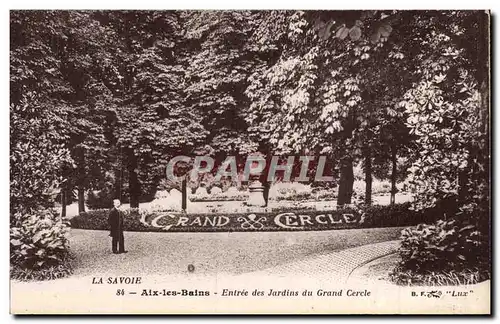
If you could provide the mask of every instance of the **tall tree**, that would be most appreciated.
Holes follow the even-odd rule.
[[[199,114],[186,106],[184,102],[185,68],[180,60],[182,48],[182,33],[184,32],[179,23],[180,13],[171,11],[149,11],[145,12],[126,11],[122,12],[105,12],[103,21],[114,28],[125,46],[121,61],[121,69],[125,75],[122,80],[124,98],[115,111],[118,122],[115,127],[114,136],[129,177],[129,194],[131,207],[138,207],[141,198],[150,199],[154,196],[158,182],[164,174],[164,166],[172,156],[189,153],[197,147],[206,134],[200,122]]]
[[[354,180],[353,167],[355,160],[361,158],[369,134],[376,123],[378,114],[375,109],[377,103],[371,91],[378,84],[386,82],[390,75],[375,74],[374,68],[367,70],[375,57],[380,61],[389,57],[385,44],[392,30],[387,20],[388,14],[383,12],[364,11],[360,12],[283,12],[269,13],[273,19],[263,20],[268,23],[267,28],[262,34],[261,43],[278,48],[279,60],[272,59],[252,75],[251,83],[246,92],[252,101],[247,119],[251,125],[263,138],[267,138],[276,151],[286,153],[294,152],[301,154],[328,154],[332,160],[338,161],[337,168],[340,174],[338,204],[351,204],[352,188]]]
[[[243,156],[256,150],[257,145],[248,138],[247,131],[247,125],[244,116],[245,111],[249,104],[248,98],[243,94],[248,84],[247,78],[252,72],[259,59],[258,54],[251,45],[250,38],[258,24],[259,13],[248,11],[190,11],[182,13],[182,19],[185,30],[184,55],[182,59],[186,70],[186,98],[185,103],[188,109],[196,111],[202,118],[201,122],[208,133],[207,142],[217,162],[221,162],[228,155],[234,155]]]

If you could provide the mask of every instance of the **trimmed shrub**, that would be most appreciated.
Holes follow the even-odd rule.
[[[77,216],[70,219],[70,224],[72,228],[86,229],[99,230],[109,230],[108,220],[110,209],[98,209],[85,212],[81,213]],[[141,215],[138,209],[128,209],[123,211],[124,221],[124,229],[128,231],[151,231],[151,227],[144,226],[140,221]],[[150,215],[155,215],[155,212],[151,212]]]
[[[243,192],[240,194],[236,195],[232,195],[228,196],[224,191],[224,193],[205,196],[188,195],[188,197],[189,201],[194,202],[206,202],[227,201],[247,201],[249,196],[248,193]]]
[[[310,185],[306,185],[302,183],[296,182],[278,182],[272,184],[269,190],[269,199],[278,201],[283,200],[305,200],[311,197],[312,189]]]
[[[314,210],[313,206],[303,206],[298,202],[292,202],[292,203],[282,207],[276,207],[272,208],[272,213],[277,213],[292,212],[296,212],[297,210],[306,211],[310,211]]]
[[[407,226],[412,226],[424,223],[431,224],[441,217],[440,213],[436,211],[418,212],[410,209],[411,203],[407,202],[407,203],[383,206],[381,205],[377,205],[362,207],[365,216],[364,221],[364,227],[384,227]]]
[[[282,196],[278,196],[274,199],[277,201],[287,200],[290,201],[304,201],[312,198],[312,193],[310,192],[288,192],[288,193]]]
[[[38,279],[53,279],[68,275],[72,272],[68,250],[69,246],[67,235],[69,228],[66,224],[57,221],[56,216],[51,210],[44,209],[26,215],[19,213],[14,216],[19,220],[16,224],[12,224],[10,230],[10,250],[11,272],[12,278],[25,279],[35,278]]]
[[[321,189],[313,192],[313,195],[316,201],[327,200],[333,200],[337,198],[338,196],[338,189]]]

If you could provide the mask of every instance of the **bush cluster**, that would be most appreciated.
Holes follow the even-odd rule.
[[[475,283],[489,278],[489,243],[485,236],[478,229],[475,225],[469,222],[470,218],[461,217],[455,217],[447,220],[439,220],[432,224],[421,224],[414,228],[408,228],[402,231],[402,242],[399,251],[402,260],[391,274],[391,279],[399,284],[466,284]]]
[[[389,275],[391,280],[399,285],[410,285],[435,286],[471,285],[490,279],[490,272],[485,269],[480,269],[476,267],[472,269],[464,269],[459,271],[455,270],[443,271],[429,271],[422,273],[411,270],[405,270],[398,267]]]
[[[11,274],[13,278],[22,279],[53,279],[65,276],[72,273],[69,255],[69,243],[66,235],[70,228],[64,223],[57,221],[56,216],[51,210],[43,209],[27,214],[20,212],[14,216],[18,221],[11,225],[10,232],[10,250]]]
[[[52,280],[67,277],[73,273],[73,268],[72,264],[74,256],[68,254],[62,258],[62,263],[58,265],[53,265],[41,268],[35,269],[23,268],[17,265],[11,265],[10,270],[10,275],[11,279],[15,279],[23,281],[38,280],[38,281],[45,280]]]
[[[109,216],[109,209],[97,209],[84,212],[70,219],[70,224],[72,228],[99,230],[109,230],[108,218]],[[139,210],[135,208],[136,209],[128,209],[123,211],[124,221],[124,229],[128,231],[137,231],[141,232],[146,231],[154,231],[156,228],[144,226],[140,221],[141,215]],[[152,212],[151,215],[156,215],[156,212]]]

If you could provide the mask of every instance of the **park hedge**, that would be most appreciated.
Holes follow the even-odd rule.
[[[418,211],[414,211],[410,209],[411,205],[410,201],[405,203],[390,205],[375,205],[364,208],[365,218],[363,225],[363,227],[385,227],[408,226],[414,226],[422,223],[429,224],[433,223],[441,217],[442,213],[436,210]]]
[[[124,213],[124,230],[139,232],[189,232],[193,231],[214,232],[252,231],[323,230],[361,228],[412,226],[422,223],[431,224],[439,218],[439,213],[424,213],[410,210],[410,202],[391,206],[371,206],[363,208],[348,208],[326,211],[319,211],[292,209],[261,213],[225,213],[211,214],[207,213],[189,214],[166,212],[149,212],[143,215],[136,209],[131,209]],[[323,221],[329,217],[333,219],[342,219],[344,214],[355,215],[356,222],[345,222],[322,224],[318,223],[308,224],[301,224],[302,226],[294,228],[284,228],[277,225],[273,220],[277,214],[291,213],[296,216],[302,215],[313,219],[319,215]],[[71,228],[99,230],[110,230],[107,222],[109,210],[105,209],[83,212],[70,220]],[[214,226],[204,226],[196,220],[218,219],[222,217],[229,222],[223,227]],[[162,227],[154,227],[150,225],[156,217],[168,214],[175,215],[177,220],[172,221],[168,216],[158,220],[157,225]],[[242,228],[242,223],[249,222],[248,218],[251,214],[255,215],[252,222],[258,226],[254,227],[248,226]],[[187,222],[182,226],[171,226],[167,230],[164,226],[174,225],[180,216]],[[258,225],[255,220],[261,220]]]

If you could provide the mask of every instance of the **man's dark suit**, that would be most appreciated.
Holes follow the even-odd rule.
[[[112,208],[109,214],[108,221],[110,228],[110,235],[112,238],[112,251],[115,253],[121,253],[125,252],[124,244],[123,227],[123,216],[121,211],[116,208]]]

